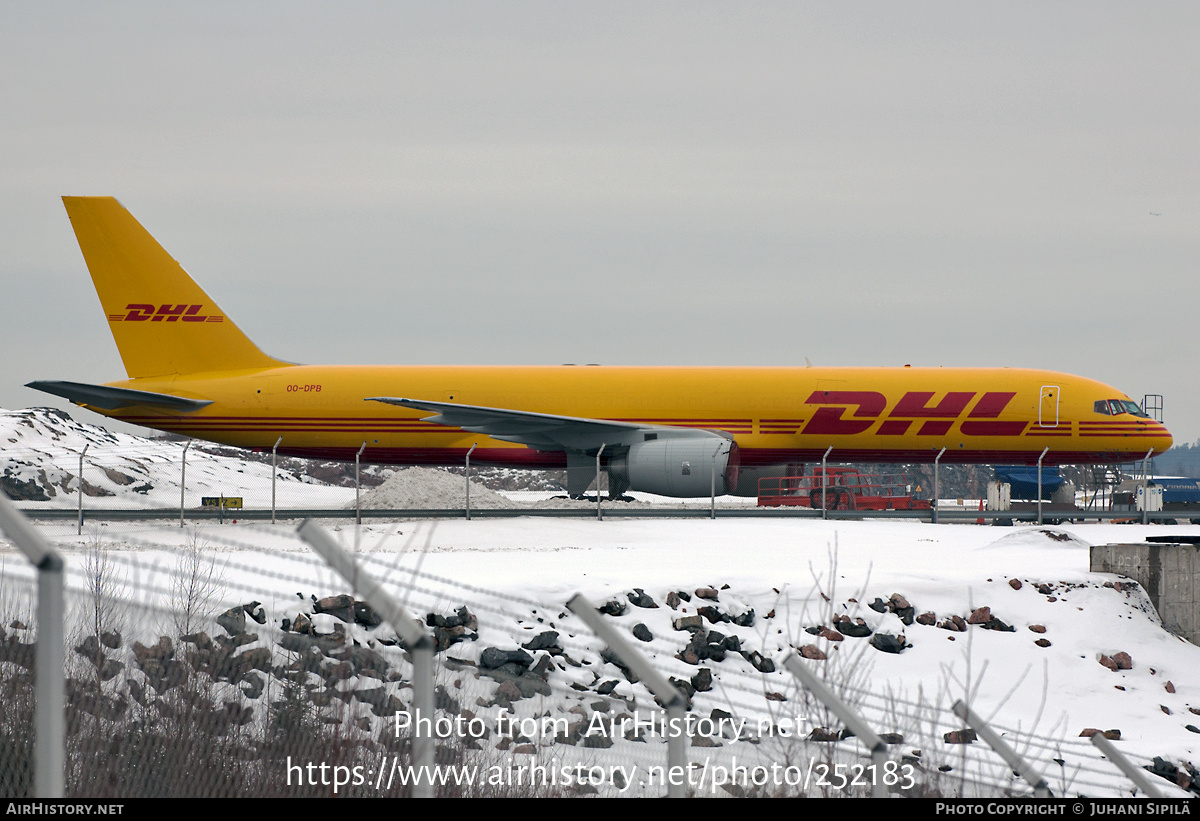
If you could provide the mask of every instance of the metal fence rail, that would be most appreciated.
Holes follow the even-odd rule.
[[[827,511],[791,508],[719,507],[713,512],[706,507],[644,507],[624,509],[611,505],[604,509],[604,517],[615,519],[687,519],[736,518],[759,519],[783,518],[844,520],[909,520],[932,521],[930,511]],[[335,520],[368,519],[390,520],[405,519],[466,519],[466,508],[416,509],[412,508],[348,510],[343,508],[281,508],[273,512],[268,508],[213,509],[193,508],[185,511],[186,521],[207,522],[230,520],[254,521],[321,519]],[[178,520],[181,514],[177,508],[109,509],[83,509],[82,518],[76,510],[27,507],[20,508],[28,518],[39,521],[131,521]],[[597,518],[594,508],[521,508],[489,509],[471,508],[470,517],[475,519],[548,518]],[[942,507],[937,519],[943,523],[1037,524],[1036,512],[953,510]],[[1044,517],[1048,524],[1058,521],[1086,522],[1141,521],[1143,512],[1073,511],[1068,514],[1051,512]],[[1188,523],[1190,518],[1176,511],[1153,511],[1144,514],[1148,521],[1167,524]]]
[[[354,485],[343,487],[317,481],[294,465],[285,469],[266,456],[210,445],[141,439],[71,422],[96,441],[81,439],[78,447],[59,446],[60,433],[42,431],[36,445],[10,444],[0,458],[6,488],[26,515],[39,520],[76,520],[79,534],[88,521],[142,521],[177,517],[181,523],[232,519],[252,521],[311,518],[327,519],[460,518],[510,518],[514,517],[591,518],[602,512],[602,518],[747,518],[902,519],[954,523],[1001,523],[1046,520],[1171,522],[1192,519],[1188,511],[1134,511],[1060,510],[1043,506],[1029,510],[991,511],[944,505],[925,510],[858,511],[756,506],[752,504],[679,504],[631,505],[609,500],[572,508],[529,506],[481,507],[471,496],[465,478],[456,479],[466,490],[467,506],[377,509],[355,503],[367,495]],[[204,499],[215,505],[222,498],[239,500],[237,508],[204,507]]]

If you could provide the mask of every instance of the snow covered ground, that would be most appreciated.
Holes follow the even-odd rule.
[[[942,713],[959,697],[1000,726],[1061,745],[1041,758],[1083,756],[1079,736],[1084,729],[1120,730],[1120,750],[1145,762],[1157,756],[1177,764],[1200,760],[1200,649],[1164,631],[1140,588],[1116,589],[1117,577],[1088,572],[1088,545],[1163,533],[1163,528],[1104,525],[1005,528],[904,522],[577,520],[515,519],[367,524],[360,530],[329,522],[336,535],[384,568],[393,584],[414,583],[412,609],[420,615],[466,604],[472,611],[502,614],[470,649],[455,646],[457,657],[477,656],[485,645],[514,648],[528,639],[539,609],[513,602],[541,602],[540,612],[562,616],[564,603],[579,591],[596,603],[626,600],[639,587],[661,605],[656,611],[630,607],[612,622],[625,631],[644,622],[656,638],[647,652],[668,674],[687,679],[698,669],[675,657],[688,635],[672,629],[670,618],[697,611],[698,598],[674,611],[663,605],[669,592],[716,588],[725,612],[756,612],[752,627],[714,626],[779,664],[794,649],[814,644],[835,664],[870,698],[894,697],[906,704],[929,703]],[[306,550],[283,525],[210,527],[201,532],[231,585],[221,601],[232,604],[249,597],[238,588],[259,590],[271,624],[295,611],[295,571],[287,571],[287,557]],[[173,566],[172,545],[186,544],[188,531],[175,528],[122,528],[105,535],[111,551],[131,550],[142,569]],[[1014,632],[972,626],[962,633],[919,623],[904,625],[896,612],[877,613],[866,605],[897,593],[939,623],[986,606]],[[831,626],[839,614],[862,619],[875,632],[902,636],[907,647],[900,653],[880,652],[859,637],[834,642],[811,635],[805,628]],[[46,528],[79,569],[96,537],[76,537],[70,527]],[[1062,782],[1081,794],[1128,794],[1129,786],[1115,775],[1108,785],[1085,773]],[[743,660],[708,665],[735,690],[757,675]],[[702,716],[731,705],[718,688],[695,696],[694,712]],[[317,596],[342,590],[328,572],[312,575]],[[1132,669],[1113,672],[1099,662],[1122,651],[1131,655]],[[787,693],[791,681],[778,669],[759,687]],[[275,575],[289,579],[270,601],[261,595]],[[598,655],[600,646],[593,637],[579,653]],[[438,579],[453,580],[454,590],[435,588]],[[260,545],[262,553],[238,549],[243,544]],[[614,667],[599,675],[621,678]],[[1200,535],[1199,527],[1172,529]],[[19,560],[7,552],[6,565]]]

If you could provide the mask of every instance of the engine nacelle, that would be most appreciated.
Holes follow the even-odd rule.
[[[738,472],[738,447],[732,440],[708,436],[658,439],[632,444],[625,453],[613,458],[608,465],[610,484],[624,481],[630,489],[672,497],[707,497],[712,491],[715,480],[716,495],[730,494],[737,488]]]

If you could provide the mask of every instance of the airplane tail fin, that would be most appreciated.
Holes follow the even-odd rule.
[[[267,356],[251,342],[179,265],[116,199],[109,197],[63,197],[64,204],[129,377],[135,378],[218,371],[274,368],[290,364]]]

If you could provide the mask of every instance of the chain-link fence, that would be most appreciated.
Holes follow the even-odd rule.
[[[79,447],[5,447],[0,468],[5,494],[27,510],[81,511],[86,522],[89,513],[141,509],[179,510],[187,519],[223,504],[231,518],[243,509],[269,510],[273,507],[321,509],[353,508],[355,497],[353,468],[311,465],[292,459],[277,459],[273,469],[271,454],[258,454],[199,443],[156,441],[125,437],[131,441],[106,444],[88,443]],[[377,467],[363,468],[362,482],[364,489],[379,484],[383,476]]]
[[[834,709],[783,667],[784,658],[804,648],[800,637],[769,635],[767,619],[722,590],[630,592],[591,604],[632,650],[612,650],[559,598],[531,597],[465,583],[421,569],[433,526],[424,524],[366,545],[351,537],[353,528],[329,533],[353,561],[350,576],[333,572],[291,528],[198,528],[146,530],[138,540],[94,530],[85,549],[67,556],[65,578],[65,792],[74,797],[409,795],[431,784],[436,795],[665,795],[674,786],[691,795],[868,795],[881,784],[890,794],[957,797],[1031,795],[1033,789],[954,715],[952,692],[890,692],[871,685],[868,666],[852,651],[804,662],[887,746],[881,764]],[[15,797],[33,791],[33,733],[36,570],[19,553],[0,552],[0,695],[0,790]],[[1085,739],[1067,737],[1062,727],[1005,727],[996,728],[1056,795],[1143,795]],[[419,678],[414,653],[362,592],[374,584],[422,625],[435,657],[430,679]],[[667,680],[680,693],[683,719],[668,714],[638,669]],[[423,686],[431,693],[432,716],[418,711]],[[434,739],[431,759],[415,755],[425,737]],[[683,762],[670,755],[672,738],[683,740]]]
[[[536,507],[588,516],[598,513],[596,500],[568,499],[556,472],[472,467],[468,483],[466,466],[450,468],[393,467],[289,458],[270,452],[253,452],[196,441],[155,440],[104,431],[42,409],[0,413],[0,418],[15,434],[0,454],[0,490],[36,519],[75,520],[79,534],[88,521],[118,522],[149,518],[176,519],[178,524],[215,519],[220,521],[301,518],[316,515],[370,516],[395,511],[434,511],[464,516],[468,505],[477,512]],[[627,512],[667,507],[692,509],[694,514],[710,507],[710,499],[664,499],[644,494],[624,497],[619,507]],[[721,506],[753,507],[755,500],[722,496]]]
[[[441,515],[507,515],[535,510],[540,515],[651,515],[675,516],[760,515],[834,518],[879,517],[1010,524],[1014,518],[1036,521],[1083,517],[1122,518],[1130,513],[1092,507],[1082,511],[1066,504],[1042,514],[1042,505],[1018,504],[1020,511],[984,510],[981,498],[942,498],[936,506],[912,508],[884,498],[858,502],[852,511],[847,499],[820,510],[790,505],[757,507],[755,497],[669,498],[629,491],[619,501],[567,499],[563,471],[525,471],[462,465],[448,468],[393,467],[289,458],[283,438],[276,444],[281,450],[255,452],[193,440],[148,439],[78,422],[59,410],[39,408],[0,412],[0,435],[8,441],[0,455],[0,490],[37,519],[75,519],[78,534],[87,521],[119,522],[140,519],[177,517],[179,524],[204,520],[232,521],[340,515],[357,519],[405,511]],[[1174,522],[1187,511],[1162,510],[1139,514],[1143,521]],[[929,488],[937,487],[937,473],[928,466],[914,466],[919,475]],[[858,473],[891,472],[891,468],[856,466]],[[599,488],[607,488],[606,473],[596,476]],[[979,466],[958,466],[958,471],[983,471]]]

